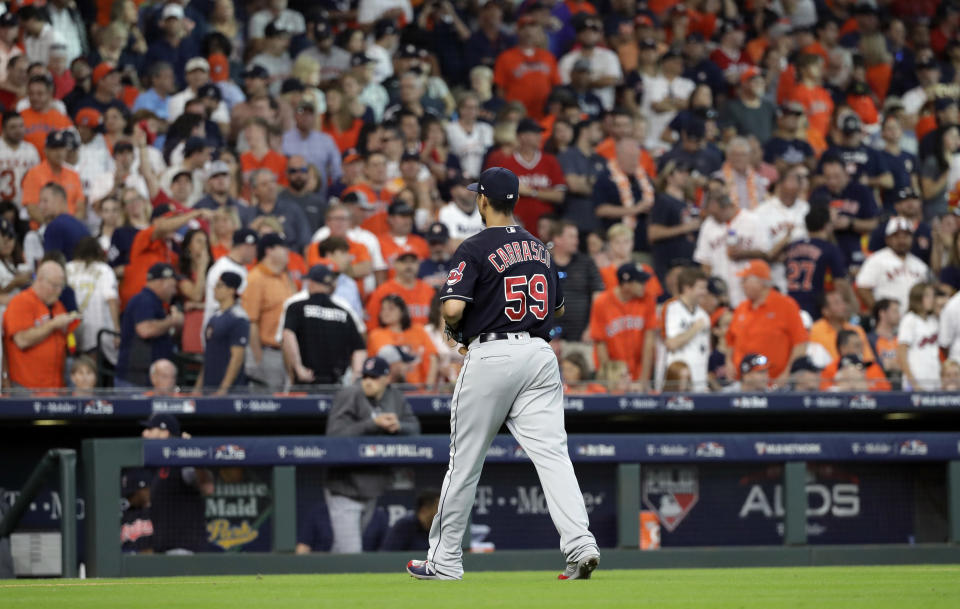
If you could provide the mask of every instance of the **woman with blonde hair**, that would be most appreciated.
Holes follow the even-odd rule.
[[[305,54],[300,54],[295,60],[291,69],[291,77],[299,79],[303,84],[305,88],[302,95],[301,102],[309,102],[315,107],[317,120],[316,129],[322,128],[321,118],[327,110],[327,102],[323,91],[318,88],[320,83],[321,69],[320,63],[314,58]]]
[[[222,207],[214,210],[211,225],[211,231],[210,238],[212,259],[215,261],[229,253],[233,243],[233,234],[240,226],[239,218],[235,210],[226,207]]]
[[[940,388],[940,363],[937,337],[939,329],[939,320],[934,313],[935,297],[934,285],[930,283],[918,283],[911,288],[909,295],[909,310],[902,318],[899,326],[897,339],[898,343],[897,351],[904,380],[904,390],[934,391]]]

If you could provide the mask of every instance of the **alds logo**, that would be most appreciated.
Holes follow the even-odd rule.
[[[460,282],[463,278],[463,272],[465,269],[465,262],[460,262],[456,268],[450,270],[446,283],[451,286],[456,284]]]

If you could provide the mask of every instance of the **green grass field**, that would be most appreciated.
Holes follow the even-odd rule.
[[[4,609],[110,609],[114,608],[293,609],[327,607],[386,609],[439,609],[503,607],[534,608],[576,607],[585,609],[622,607],[659,609],[680,608],[727,608],[800,609],[804,608],[877,609],[931,609],[960,607],[960,566],[937,566],[671,570],[598,570],[590,581],[559,582],[553,572],[493,572],[469,573],[463,582],[416,581],[401,572],[395,575],[372,574],[295,576],[203,577],[109,580],[64,580],[0,581],[0,606]]]

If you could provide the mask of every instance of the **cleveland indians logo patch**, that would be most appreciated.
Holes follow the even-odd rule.
[[[463,272],[465,269],[465,262],[460,262],[456,268],[450,270],[446,283],[451,286],[456,284],[460,282],[463,278]]]

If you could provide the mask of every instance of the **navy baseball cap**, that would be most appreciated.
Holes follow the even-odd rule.
[[[0,16],[0,27],[15,27],[19,25],[19,18],[16,13],[7,12]]]
[[[807,371],[817,373],[819,374],[822,370],[820,367],[816,366],[810,357],[806,356],[803,356],[796,359],[791,366],[790,370],[791,374],[803,371]]]
[[[281,86],[281,94],[285,94],[293,92],[303,92],[305,88],[301,80],[297,78],[291,77],[283,80]]]
[[[397,215],[414,216],[414,209],[405,201],[399,199],[392,202],[389,206],[387,212],[389,216]]]
[[[181,434],[179,422],[174,415],[167,413],[155,413],[145,420],[139,421],[143,427],[148,429],[157,428],[168,430],[172,436],[179,437]]]
[[[332,36],[333,34],[332,30],[328,21],[324,20],[318,20],[314,25],[314,35],[315,39],[320,40],[328,38]]]
[[[446,225],[440,222],[432,223],[426,232],[425,239],[430,245],[445,243],[450,239],[449,231]]]
[[[311,267],[307,275],[307,279],[314,282],[329,285],[333,285],[334,273],[328,266],[322,264],[318,264]]]
[[[269,74],[267,70],[262,66],[258,64],[254,64],[247,69],[243,74],[244,79],[254,78],[267,79],[269,78]]]
[[[162,279],[176,279],[178,276],[173,266],[166,263],[159,262],[154,264],[148,269],[146,277],[147,281]]]
[[[254,230],[247,228],[242,228],[235,231],[233,235],[233,246],[244,244],[257,245],[259,240],[259,235]]]
[[[365,52],[354,53],[351,57],[350,62],[350,67],[357,67],[368,64],[373,62],[374,60],[369,57]]]
[[[238,290],[242,284],[242,277],[237,273],[231,271],[223,272],[218,280],[231,289]]]
[[[650,279],[651,275],[639,266],[633,263],[626,263],[617,268],[617,274],[620,285],[621,284],[631,281],[636,281],[644,283]]]
[[[482,172],[477,181],[468,185],[467,190],[484,195],[493,200],[515,203],[518,197],[519,181],[516,175],[508,169],[501,167],[492,167]]]
[[[65,131],[51,131],[46,138],[46,148],[66,148],[69,142]]]
[[[147,488],[150,486],[153,476],[152,472],[143,468],[127,469],[123,474],[121,479],[122,493],[123,497],[128,497],[141,489]]]
[[[201,86],[197,91],[196,97],[202,99],[210,98],[218,101],[222,100],[222,94],[218,86],[213,83],[208,83]]]
[[[838,370],[841,370],[848,366],[852,366],[862,370],[866,368],[865,363],[856,355],[844,355],[840,360],[838,366]]]
[[[862,129],[863,125],[858,115],[854,114],[849,114],[841,121],[841,131],[845,134],[859,133]]]
[[[741,375],[757,370],[769,370],[769,360],[765,355],[753,353],[749,354],[745,355],[740,364],[740,369]]]
[[[260,251],[264,252],[268,249],[279,246],[283,246],[286,247],[286,243],[283,235],[276,233],[268,233],[259,238],[259,243]]]
[[[908,186],[898,190],[895,194],[893,199],[894,203],[898,203],[907,200],[919,198],[919,196],[912,187]]]
[[[374,356],[366,359],[362,368],[362,376],[366,378],[378,378],[389,375],[390,370],[390,365],[382,357]]]

